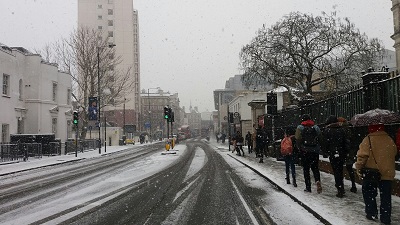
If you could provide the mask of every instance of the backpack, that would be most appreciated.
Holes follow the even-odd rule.
[[[302,144],[307,147],[313,147],[318,145],[318,135],[316,129],[312,126],[304,126],[304,128],[301,133],[302,139]]]
[[[285,136],[281,142],[281,154],[285,156],[286,155],[291,155],[293,151],[293,146],[292,137],[294,136]]]

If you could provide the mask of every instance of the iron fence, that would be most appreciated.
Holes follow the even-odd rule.
[[[65,154],[69,154],[74,153],[77,151],[79,152],[83,152],[86,150],[93,150],[99,147],[98,140],[78,140],[77,145],[75,141],[76,140],[69,140],[65,142]]]
[[[1,160],[2,162],[9,161],[25,161],[30,157],[41,158],[43,154],[42,153],[42,144],[40,143],[0,143],[0,154]]]

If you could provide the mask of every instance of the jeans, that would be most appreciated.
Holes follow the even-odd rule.
[[[367,215],[374,216],[378,215],[376,198],[377,196],[377,190],[379,187],[380,195],[380,221],[383,223],[391,223],[391,202],[392,180],[382,180],[377,183],[369,181],[363,181],[362,188],[362,192],[364,200],[365,206],[365,212]]]
[[[284,156],[285,165],[286,169],[286,178],[289,178],[290,174],[290,170],[292,175],[293,181],[296,177],[296,174],[294,160],[294,156],[292,155],[288,155]]]
[[[307,190],[311,190],[311,186],[310,169],[312,170],[314,176],[315,182],[320,181],[319,161],[319,154],[314,152],[307,152],[302,155],[302,159],[303,170],[306,188]]]

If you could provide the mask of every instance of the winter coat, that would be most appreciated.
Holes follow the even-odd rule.
[[[326,126],[322,133],[322,141],[321,139],[322,147],[322,151],[331,158],[339,158],[343,160],[345,160],[350,148],[350,142],[348,134],[345,129],[341,124],[342,123],[336,122],[338,123],[332,123]]]
[[[315,126],[314,121],[310,120],[305,120],[307,121],[304,121],[298,126],[297,127],[295,134],[296,141],[298,149],[302,152],[312,152],[319,153],[320,151],[320,146],[319,144],[315,146],[312,147],[306,146],[302,143],[302,131],[303,131],[305,126],[309,126],[314,128],[316,130],[318,139],[321,140],[321,132],[320,128],[316,125]]]
[[[381,174],[381,180],[393,180],[395,176],[395,157],[397,152],[395,144],[393,140],[386,132],[381,130],[368,134],[363,140],[359,146],[359,149],[357,153],[357,161],[355,164],[356,169],[369,168],[378,168]],[[371,150],[369,149],[371,145]]]

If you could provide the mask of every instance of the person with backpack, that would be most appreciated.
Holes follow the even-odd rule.
[[[249,130],[248,133],[246,135],[245,139],[247,143],[248,148],[248,152],[250,155],[253,151],[253,144],[252,135]]]
[[[329,157],[330,163],[334,174],[335,184],[337,191],[336,197],[343,198],[345,194],[344,185],[343,167],[345,162],[346,157],[349,150],[349,145],[350,141],[348,136],[344,128],[338,121],[337,117],[332,115],[326,121],[326,126],[322,133],[322,142],[323,150]]]
[[[286,171],[286,178],[287,184],[290,184],[290,172],[291,170],[293,186],[297,187],[296,179],[295,162],[296,146],[295,144],[296,140],[294,135],[296,131],[292,128],[287,128],[285,132],[284,138],[282,139],[281,144],[281,153],[284,158]]]
[[[322,188],[319,167],[319,158],[320,146],[319,141],[321,137],[321,133],[320,129],[311,119],[310,115],[304,114],[302,117],[302,121],[300,125],[298,125],[295,133],[296,143],[299,150],[299,154],[301,158],[303,169],[304,178],[306,187],[304,191],[307,192],[311,192],[311,184],[310,169],[312,170],[317,188],[317,193],[322,193]]]

